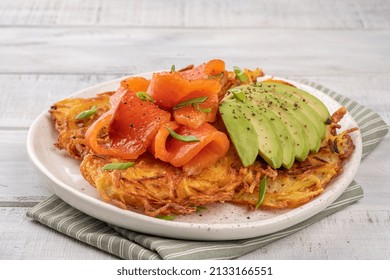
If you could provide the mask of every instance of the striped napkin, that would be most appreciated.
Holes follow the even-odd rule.
[[[41,202],[27,212],[27,216],[55,230],[124,259],[233,259],[258,249],[274,241],[294,233],[355,202],[363,197],[363,190],[354,180],[338,199],[323,211],[305,221],[284,230],[271,234],[259,237],[241,240],[227,241],[196,241],[178,240],[148,235],[124,229],[101,221],[91,217],[70,206],[54,195]],[[363,143],[363,158],[377,147],[379,143],[388,132],[388,126],[379,115],[367,108],[320,85],[305,80],[301,83],[309,85],[327,94],[347,108],[357,123],[361,131]]]

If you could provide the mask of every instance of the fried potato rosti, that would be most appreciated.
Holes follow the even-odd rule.
[[[277,209],[298,207],[323,192],[327,184],[342,171],[342,165],[344,160],[350,157],[354,147],[348,131],[337,135],[336,130],[338,123],[347,111],[343,108],[333,114],[332,123],[327,126],[327,134],[319,153],[311,154],[304,162],[296,162],[290,170],[283,169],[275,170],[259,159],[254,165],[244,168],[232,147],[226,156],[218,161],[215,165],[205,169],[201,174],[193,176],[188,175],[180,169],[156,159],[148,153],[137,159],[134,166],[125,170],[102,170],[102,167],[108,163],[121,161],[115,158],[94,154],[85,146],[84,135],[87,128],[97,117],[109,109],[109,96],[113,93],[104,93],[95,98],[81,99],[66,99],[55,104],[50,111],[55,122],[59,135],[56,147],[62,149],[66,149],[70,156],[82,160],[80,170],[85,179],[92,185],[96,187],[102,199],[121,208],[142,212],[150,216],[188,214],[196,211],[196,206],[219,202],[228,202],[253,208],[258,200],[259,182],[266,174],[268,179],[266,193],[261,208]],[[91,119],[78,121],[74,117],[80,112],[95,105],[99,108],[98,113]]]
[[[114,92],[105,92],[107,93],[102,93],[93,98],[70,98],[62,100],[52,105],[49,111],[54,122],[56,129],[59,133],[57,141],[55,145],[56,148],[66,150],[69,155],[74,158],[80,160],[88,153],[89,149],[85,144],[85,133],[89,126],[95,121],[104,113],[110,109],[110,105],[109,101],[110,97]],[[80,119],[76,119],[77,115],[81,112],[91,109],[94,105],[98,108],[91,118]]]
[[[106,164],[116,162],[123,162],[123,159],[94,153],[85,143],[84,137],[87,130],[97,119],[110,109],[110,97],[114,92],[101,93],[93,98],[83,98],[66,99],[56,103],[52,106],[50,112],[59,133],[58,139],[55,145],[58,149],[64,149],[71,157],[81,160],[80,169],[82,175],[90,184],[96,188],[101,198],[105,201],[121,208],[143,213],[150,216],[190,214],[197,210],[198,206],[214,203],[231,203],[254,209],[259,199],[259,183],[267,175],[267,184],[265,196],[260,207],[262,209],[278,209],[293,208],[303,205],[322,193],[331,180],[342,172],[344,161],[350,157],[354,149],[354,144],[349,134],[356,129],[351,129],[338,134],[339,122],[346,113],[345,107],[340,109],[332,115],[331,121],[326,126],[327,131],[319,152],[310,154],[303,162],[296,161],[290,169],[273,169],[264,161],[260,158],[252,165],[244,167],[232,144],[227,154],[221,158],[213,165],[204,169],[200,174],[190,175],[182,170],[158,159],[147,152],[134,161],[135,165],[124,170],[103,170]],[[80,119],[75,119],[79,113],[91,109],[94,105],[98,109],[90,118]],[[108,137],[107,130],[103,129],[99,135],[99,141],[106,144]],[[219,130],[224,130],[223,122],[217,120],[214,126]],[[234,75],[226,81],[226,85],[235,85],[238,81],[233,81]],[[258,70],[253,75],[254,79],[263,73]]]
[[[96,187],[100,195],[104,200],[124,209],[129,209],[141,211],[151,216],[175,214],[187,214],[196,211],[196,206],[217,202],[223,202],[231,200],[234,195],[235,189],[240,183],[242,177],[234,166],[238,162],[235,162],[233,157],[225,157],[220,160],[213,166],[204,170],[201,174],[194,176],[188,176],[184,171],[169,164],[156,159],[150,155],[146,154],[136,160],[136,164],[131,168],[124,170],[103,171],[102,167],[106,164],[117,160],[96,155],[90,154],[85,157],[81,164],[81,173],[91,185]]]

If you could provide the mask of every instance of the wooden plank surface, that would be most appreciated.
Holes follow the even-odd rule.
[[[314,73],[318,75],[344,74],[385,73],[390,72],[390,60],[388,53],[390,46],[390,30],[372,30],[368,32],[363,30],[348,31],[344,30],[290,30],[284,33],[277,29],[207,29],[179,28],[175,29],[137,28],[95,28],[91,27],[69,28],[17,27],[19,28],[2,28],[0,35],[0,56],[0,73],[58,73],[74,74],[97,73],[101,74],[136,73],[156,70],[156,65],[160,69],[170,69],[171,65],[185,66],[192,63],[198,64],[213,58],[218,57],[227,61],[227,66],[242,65],[253,67],[260,65],[272,73],[287,75],[298,72],[303,75]]]
[[[0,76],[1,99],[0,108],[0,128],[7,129],[15,128],[22,129],[28,129],[34,119],[44,111],[48,110],[51,105],[77,91],[118,77],[115,75],[96,75],[92,74],[82,75],[59,75],[54,74],[44,75],[28,74],[24,75],[16,74],[6,74]]]
[[[0,130],[0,152],[1,156],[0,167],[0,206],[32,206],[41,201],[51,194],[45,187],[37,171],[31,163],[27,154],[26,143],[26,139],[27,131],[23,130]]]
[[[9,26],[46,26],[50,27],[63,26],[119,26],[142,27],[162,27],[166,28],[181,27],[214,27],[274,28],[343,29],[382,29],[390,27],[390,12],[387,0],[344,0],[338,1],[316,0],[249,0],[245,1],[229,0],[138,0],[134,1],[120,0],[85,0],[81,1],[73,0],[42,0],[38,1],[16,0],[1,0],[0,5],[0,25]]]
[[[390,239],[387,232],[390,225],[390,218],[389,211],[377,211],[345,211],[339,212],[313,225],[309,228],[275,242],[271,245],[243,257],[243,259],[289,259],[287,260],[324,259],[340,260],[347,259],[383,259],[388,260],[390,253]],[[334,229],[337,224],[338,229]]]

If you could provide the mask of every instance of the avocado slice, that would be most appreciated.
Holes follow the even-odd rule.
[[[273,98],[272,104],[276,104],[282,110],[286,111],[296,119],[301,127],[308,141],[309,151],[312,152],[318,152],[320,147],[322,138],[320,136],[318,130],[313,122],[310,118],[286,99],[284,99],[279,95],[274,94],[266,89],[262,87],[255,87],[259,90],[255,91],[260,95],[266,94],[268,96],[272,96]],[[322,124],[317,121],[316,124],[318,127]]]
[[[261,110],[261,108],[246,104],[242,109],[244,116],[251,122],[252,122],[258,138],[259,144],[258,154],[272,167],[276,169],[281,167],[283,162],[283,155],[282,144],[278,136],[274,126],[271,122],[267,113]]]
[[[274,112],[277,117],[283,122],[290,134],[294,147],[294,154],[295,158],[299,161],[303,161],[308,156],[310,149],[309,141],[307,133],[303,129],[301,123],[294,117],[292,113],[287,109],[282,106],[282,102],[272,95],[267,93],[262,92],[251,95],[251,100],[257,104],[262,104]],[[317,145],[317,142],[313,140],[312,143],[313,147]],[[310,135],[315,135],[311,133]]]
[[[307,122],[310,122],[314,126],[319,137],[322,139],[325,137],[326,129],[325,124],[317,112],[295,95],[289,91],[285,91],[286,87],[280,87],[281,84],[273,83],[274,84],[268,83],[261,84],[270,90],[268,92],[275,95],[279,98],[289,103],[293,106],[293,110],[300,110],[307,118]],[[289,89],[294,87],[288,86]]]
[[[272,110],[259,104],[258,103],[257,111],[262,113],[262,115],[268,119],[272,127],[276,134],[278,142],[280,142],[282,154],[282,166],[287,169],[291,168],[294,162],[295,156],[295,147],[290,133],[286,126]]]
[[[269,120],[255,107],[245,102],[234,99],[230,99],[221,103],[219,108],[222,118],[229,133],[231,139],[244,166],[248,166],[254,163],[258,154],[259,155],[273,168],[279,168],[282,164],[282,151],[281,144]]]
[[[273,94],[278,95],[278,98],[283,101],[290,104],[291,107],[293,111],[295,111],[300,110],[303,115],[305,115],[306,119],[306,123],[308,123],[313,126],[319,138],[322,139],[325,137],[326,129],[325,125],[322,121],[319,116],[314,110],[294,96],[283,93],[273,92]]]
[[[283,102],[283,107],[298,121],[307,137],[309,145],[310,152],[314,152],[314,153],[318,152],[319,149],[321,145],[322,139],[319,135],[316,128],[313,124],[307,117],[307,116],[300,111],[296,111],[293,106],[289,103],[281,101]]]
[[[274,97],[273,103],[275,103],[284,110],[288,112],[298,121],[307,137],[308,138],[309,148],[310,151],[316,153],[320,148],[322,139],[325,135],[326,130],[325,125],[319,118],[315,113],[311,116],[311,109],[308,109],[306,105],[302,107],[296,103],[297,99],[288,95],[276,92],[275,88],[277,88],[280,84],[275,82],[274,85],[269,85],[272,83],[257,83],[255,87],[258,90],[254,90],[261,95],[270,95]],[[307,111],[303,110],[307,108]]]
[[[316,112],[317,112],[323,122],[326,123],[330,118],[330,114],[326,106],[316,97],[303,90],[288,85],[282,84],[278,84],[278,87],[281,91],[286,92],[293,94],[308,105]],[[269,82],[269,84],[270,84],[274,85],[278,83]]]
[[[232,99],[220,103],[219,110],[222,118],[226,128],[228,132],[232,142],[235,147],[243,165],[248,166],[254,163],[258,155],[258,150],[259,144],[257,135],[252,123],[248,119],[244,117],[239,106],[243,106],[236,102]]]
[[[250,88],[246,86],[242,87],[238,87],[229,92],[233,95],[228,96],[220,108],[222,115],[222,119],[228,112],[226,104],[237,103],[241,107],[237,109],[242,116],[252,123],[259,141],[259,155],[269,164],[274,168],[278,168],[282,166],[288,169],[293,165],[295,157],[295,151],[293,142],[289,131],[284,124],[275,113],[258,103],[254,103],[249,99],[247,97],[251,98]],[[230,128],[231,124],[228,124],[228,131],[232,129],[234,130],[234,126]],[[233,144],[236,142],[232,140]]]

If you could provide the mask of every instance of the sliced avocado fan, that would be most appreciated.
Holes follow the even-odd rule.
[[[259,156],[271,166],[276,169],[282,167],[290,169],[295,160],[301,161],[305,160],[310,152],[317,152],[325,135],[325,122],[329,121],[330,115],[326,107],[319,99],[304,91],[288,85],[270,82],[264,82],[251,85],[244,85],[230,89],[220,105],[219,110],[231,140],[244,166],[248,166],[254,163]]]

